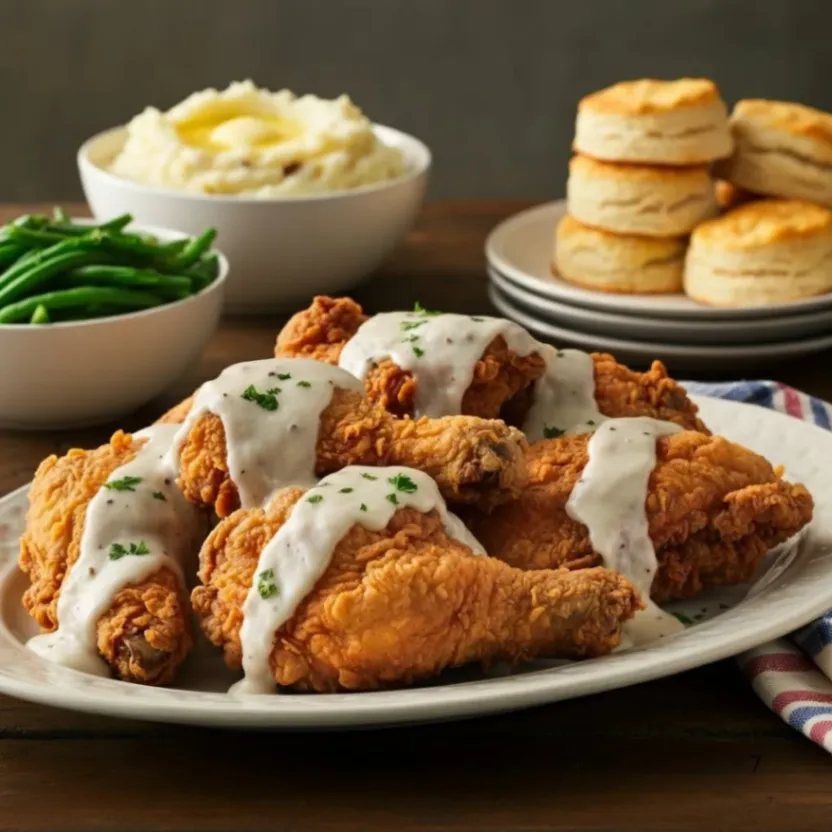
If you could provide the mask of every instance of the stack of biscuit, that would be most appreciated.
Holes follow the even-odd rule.
[[[579,103],[567,189],[567,215],[557,227],[554,266],[560,276],[571,283],[606,292],[639,293],[676,293],[682,291],[685,254],[692,229],[718,212],[710,165],[729,156],[733,150],[727,110],[716,85],[707,79],[686,78],[673,81],[642,80],[619,83],[583,98]]]
[[[730,122],[734,143],[733,153],[715,167],[715,172],[727,183],[719,187],[722,207],[731,209],[720,217],[700,225],[692,235],[686,262],[684,288],[690,297],[705,304],[724,306],[768,305],[800,300],[832,291],[832,185],[832,115],[800,104],[762,100],[742,100],[734,108]]]

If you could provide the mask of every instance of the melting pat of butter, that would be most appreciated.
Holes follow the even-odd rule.
[[[207,124],[180,125],[178,131],[181,139],[187,144],[209,150],[224,150],[234,148],[261,148],[277,144],[297,136],[301,131],[296,124],[282,118],[241,115],[217,123]]]
[[[211,139],[215,144],[230,147],[246,146],[251,147],[269,145],[278,143],[292,136],[297,131],[292,129],[292,125],[280,119],[266,119],[249,116],[241,116],[229,120],[218,126],[212,131]]]

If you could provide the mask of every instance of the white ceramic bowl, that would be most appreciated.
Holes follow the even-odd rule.
[[[0,428],[61,429],[103,423],[130,413],[163,392],[198,358],[219,321],[229,263],[219,251],[220,269],[218,277],[201,292],[188,298],[148,310],[98,319],[38,325],[0,324]],[[128,230],[152,233],[164,242],[182,238],[182,233],[136,224]]]
[[[390,127],[376,126],[376,133],[386,144],[400,147],[408,163],[408,174],[376,185],[331,194],[265,199],[244,196],[202,195],[150,187],[116,176],[105,170],[125,142],[125,128],[110,129],[88,140],[78,152],[78,165],[85,194],[95,216],[103,220],[129,211],[137,222],[174,228],[193,235],[213,225],[218,231],[218,244],[235,266],[226,291],[226,309],[237,312],[260,312],[305,303],[315,294],[335,294],[347,292],[374,270],[409,231],[423,200],[431,158],[428,148],[417,139]]]

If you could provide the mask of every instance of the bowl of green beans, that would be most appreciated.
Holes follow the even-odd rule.
[[[15,428],[63,428],[102,423],[131,412],[163,392],[196,360],[216,327],[221,312],[228,265],[223,255],[212,246],[217,232],[210,228],[193,237],[168,229],[134,225],[129,214],[101,222],[70,218],[59,208],[51,215],[24,215],[0,227],[0,426]]]

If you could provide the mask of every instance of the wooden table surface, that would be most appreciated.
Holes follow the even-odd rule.
[[[55,710],[0,696],[0,830],[302,830],[596,830],[823,830],[832,829],[832,766],[826,754],[787,727],[758,701],[731,660],[652,683],[508,715],[434,726],[340,733],[243,733],[132,722]],[[428,207],[407,242],[355,296],[371,311],[411,306],[414,301],[445,310],[487,313],[482,245],[486,234],[499,220],[526,206],[519,202],[440,203]],[[197,366],[163,398],[126,421],[125,427],[139,427],[231,362],[268,356],[284,315],[225,320]],[[91,430],[40,434],[0,431],[0,494],[26,483],[41,457],[74,446],[92,446],[106,439],[114,425]],[[829,354],[801,362],[761,368],[757,375],[776,378],[832,399]],[[33,206],[1,206],[1,223]]]

